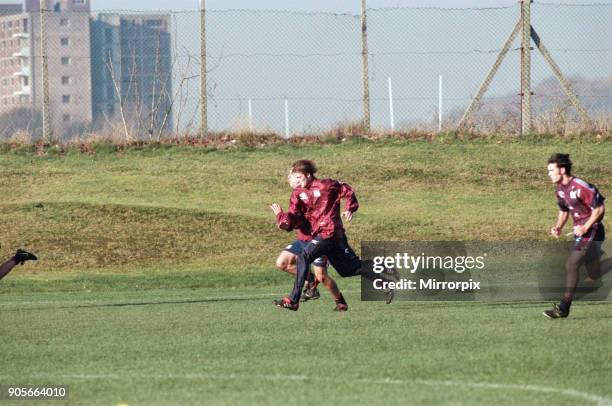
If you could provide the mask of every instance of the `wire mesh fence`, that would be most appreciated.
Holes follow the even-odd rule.
[[[206,103],[208,132],[234,131],[273,132],[284,136],[318,134],[343,126],[358,126],[364,121],[362,15],[315,12],[224,10],[206,10],[206,93],[201,98],[201,11],[90,10],[89,0],[67,1],[48,1],[43,13],[29,0],[22,6],[0,6],[0,137],[41,137],[45,113],[52,137],[65,138],[103,133],[126,139],[198,136],[201,130],[201,103]],[[418,130],[434,131],[455,129],[520,18],[521,6],[514,4],[503,7],[475,8],[392,8],[367,10],[368,77],[371,130],[380,132]],[[565,77],[567,77],[598,131],[610,132],[612,114],[612,4],[576,4],[534,3],[531,7],[531,23]],[[473,131],[515,133],[521,131],[521,42],[516,37],[469,124]],[[585,126],[546,62],[532,42],[531,77],[534,132],[578,132]],[[48,74],[48,107],[44,110],[43,62],[46,58]],[[41,13],[45,23],[45,36],[41,35]]]

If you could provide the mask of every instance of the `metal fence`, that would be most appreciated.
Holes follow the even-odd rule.
[[[44,36],[41,32],[41,11],[0,10],[0,135],[3,139],[44,136],[43,121],[48,123],[48,137],[65,138],[105,133],[129,139],[202,134],[202,111],[206,112],[205,132],[236,131],[274,132],[284,136],[318,134],[343,127],[368,125],[376,132],[419,130],[434,131],[455,129],[521,17],[521,3],[501,7],[479,8],[405,8],[369,9],[363,14],[309,13],[286,11],[205,10],[205,50],[202,46],[202,11],[136,11],[114,10],[87,12],[55,9],[43,10]],[[612,127],[612,4],[568,5],[536,2],[530,5],[531,24],[584,107],[596,131],[609,132]],[[525,72],[521,70],[521,34],[510,43],[507,54],[468,124],[469,129],[482,132],[520,133]],[[576,132],[587,128],[546,61],[531,40],[530,98],[534,132]],[[201,75],[201,60],[206,60],[206,78]],[[369,75],[364,82],[364,61]],[[45,107],[45,87],[48,93],[48,103]],[[199,91],[204,81],[207,92]],[[364,101],[364,85],[369,91]],[[45,86],[44,65],[48,73]]]

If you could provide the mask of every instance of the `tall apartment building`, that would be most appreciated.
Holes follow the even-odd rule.
[[[46,9],[50,10],[46,15],[50,106],[51,126],[55,134],[61,136],[89,125],[92,119],[91,96],[90,23],[90,0],[47,0]],[[26,0],[23,5],[0,5],[0,115],[9,123],[18,128],[32,129],[40,124],[42,93],[40,34],[40,0]]]
[[[92,18],[90,0],[45,0],[49,89],[51,124],[55,136],[63,136],[95,126],[103,127],[110,123],[112,128],[122,121],[121,108],[134,134],[144,135],[148,132],[153,135],[172,130],[172,73],[170,15],[123,14],[99,14]],[[40,0],[26,0],[21,4],[0,4],[0,136],[10,135],[17,129],[35,130],[41,128],[42,88],[40,21]]]
[[[91,35],[92,70],[93,88],[93,117],[96,124],[109,120],[116,122],[120,120],[121,108],[130,126],[142,134],[148,132],[153,136],[172,129],[172,69],[170,15],[116,14],[98,14],[92,22]]]

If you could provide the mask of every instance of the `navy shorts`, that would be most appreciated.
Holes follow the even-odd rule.
[[[605,230],[603,224],[599,223],[595,223],[583,237],[578,238],[574,236],[575,240],[574,249],[576,251],[584,251],[584,255],[588,261],[598,260],[602,254],[601,247],[605,238]]]
[[[301,254],[306,246],[307,246],[309,242],[300,240],[295,240],[289,245],[284,248],[284,251],[287,251],[297,256]],[[313,263],[314,266],[326,268],[328,262],[325,256],[323,256],[315,259]]]

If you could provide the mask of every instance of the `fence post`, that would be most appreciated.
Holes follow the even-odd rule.
[[[50,120],[51,122],[50,109],[48,71],[47,43],[46,24],[46,0],[40,0],[40,44],[42,64],[41,65],[42,70],[41,74],[42,78],[42,91],[43,95],[42,106],[42,136],[44,143],[49,143],[51,140],[51,129]]]
[[[207,86],[206,57],[207,54],[206,49],[206,33],[205,10],[205,0],[200,0],[200,110],[201,116],[200,137],[205,138],[208,133],[207,106]]]
[[[289,107],[288,100],[285,96],[284,102],[284,106],[285,124],[285,138],[289,138],[290,136],[290,131],[289,112]]]
[[[395,130],[394,109],[393,100],[393,96],[392,81],[391,77],[388,77],[388,90],[389,106],[390,122],[391,130],[394,134]]]
[[[368,55],[367,30],[366,0],[361,0],[361,21],[362,57],[363,79],[363,127],[366,132],[370,132],[371,127],[370,122],[370,107],[369,84]]]
[[[532,117],[531,116],[531,30],[530,7],[532,0],[521,0],[521,135],[525,135],[531,132]]]
[[[442,132],[442,116],[443,112],[442,108],[443,94],[443,76],[439,74],[438,103],[438,132]]]

